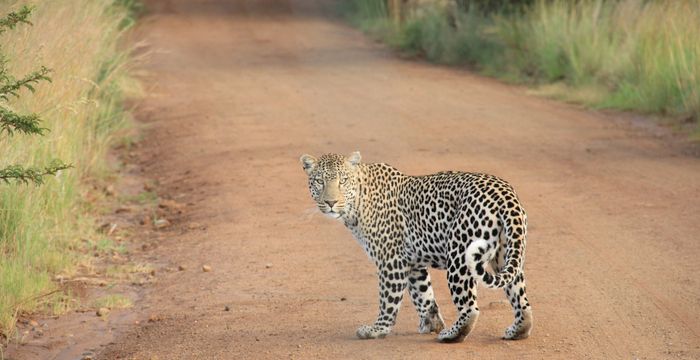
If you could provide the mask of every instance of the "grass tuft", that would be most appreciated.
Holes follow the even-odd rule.
[[[121,309],[126,308],[133,306],[133,301],[129,298],[123,295],[119,294],[111,294],[99,298],[94,301],[92,305],[95,309],[96,308]]]

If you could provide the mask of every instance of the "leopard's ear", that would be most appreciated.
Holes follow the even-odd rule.
[[[311,174],[316,164],[317,160],[316,158],[310,155],[306,154],[305,154],[300,157],[300,161],[303,167],[307,174]]]
[[[361,159],[361,155],[359,151],[356,151],[352,153],[347,157],[348,162],[353,165],[357,165],[360,164]]]

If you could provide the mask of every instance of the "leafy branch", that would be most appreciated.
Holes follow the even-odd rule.
[[[34,8],[26,5],[16,12],[12,12],[6,15],[5,18],[0,19],[0,34],[4,33],[6,30],[15,28],[17,24],[22,23],[32,25],[28,20],[30,15]]]
[[[34,71],[20,79],[15,79],[8,71],[6,58],[0,52],[0,101],[7,102],[12,98],[20,98],[20,92],[23,88],[35,93],[35,85],[43,81],[51,81],[49,74],[51,70],[43,66],[38,70]],[[73,167],[59,160],[53,160],[47,167],[26,167],[22,165],[11,165],[0,169],[0,183],[10,184],[14,183],[26,185],[30,183],[37,185],[43,184],[45,176],[56,175],[59,171]],[[9,137],[16,133],[44,135],[47,129],[40,126],[41,119],[35,114],[21,115],[4,106],[0,105],[0,135],[6,132]],[[31,25],[28,19],[34,8],[24,5],[19,11],[11,13],[0,19],[0,35],[9,29],[14,29],[18,24],[22,23]]]
[[[43,66],[38,70],[31,73],[20,80],[16,80],[7,74],[6,70],[3,65],[0,69],[0,80],[4,85],[0,86],[0,99],[7,101],[9,100],[9,96],[19,97],[18,91],[23,87],[35,93],[35,89],[33,85],[42,81],[47,81],[51,82],[51,78],[47,76],[51,71],[51,70]]]
[[[0,106],[0,135],[4,132],[11,136],[16,132],[27,134],[36,134],[43,135],[48,129],[39,126],[40,120],[36,114],[24,115],[19,115]]]
[[[12,165],[0,170],[0,181],[8,184],[12,182],[28,185],[30,182],[40,186],[44,181],[44,176],[51,175],[55,175],[60,171],[73,167],[69,164],[66,164],[59,160],[53,160],[50,165],[43,168],[32,167],[26,168],[20,165]]]

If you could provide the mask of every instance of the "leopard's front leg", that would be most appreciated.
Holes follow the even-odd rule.
[[[399,258],[395,258],[378,263],[379,297],[380,301],[379,314],[373,325],[365,325],[358,328],[356,335],[362,339],[366,339],[383,338],[390,333],[395,323],[407,283],[407,266],[404,261]]]

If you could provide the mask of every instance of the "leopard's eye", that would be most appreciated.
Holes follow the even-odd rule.
[[[322,185],[323,183],[323,179],[321,178],[315,178],[314,181],[314,183],[318,185]]]
[[[347,177],[341,177],[339,182],[341,183],[339,184],[345,184],[347,181]]]

